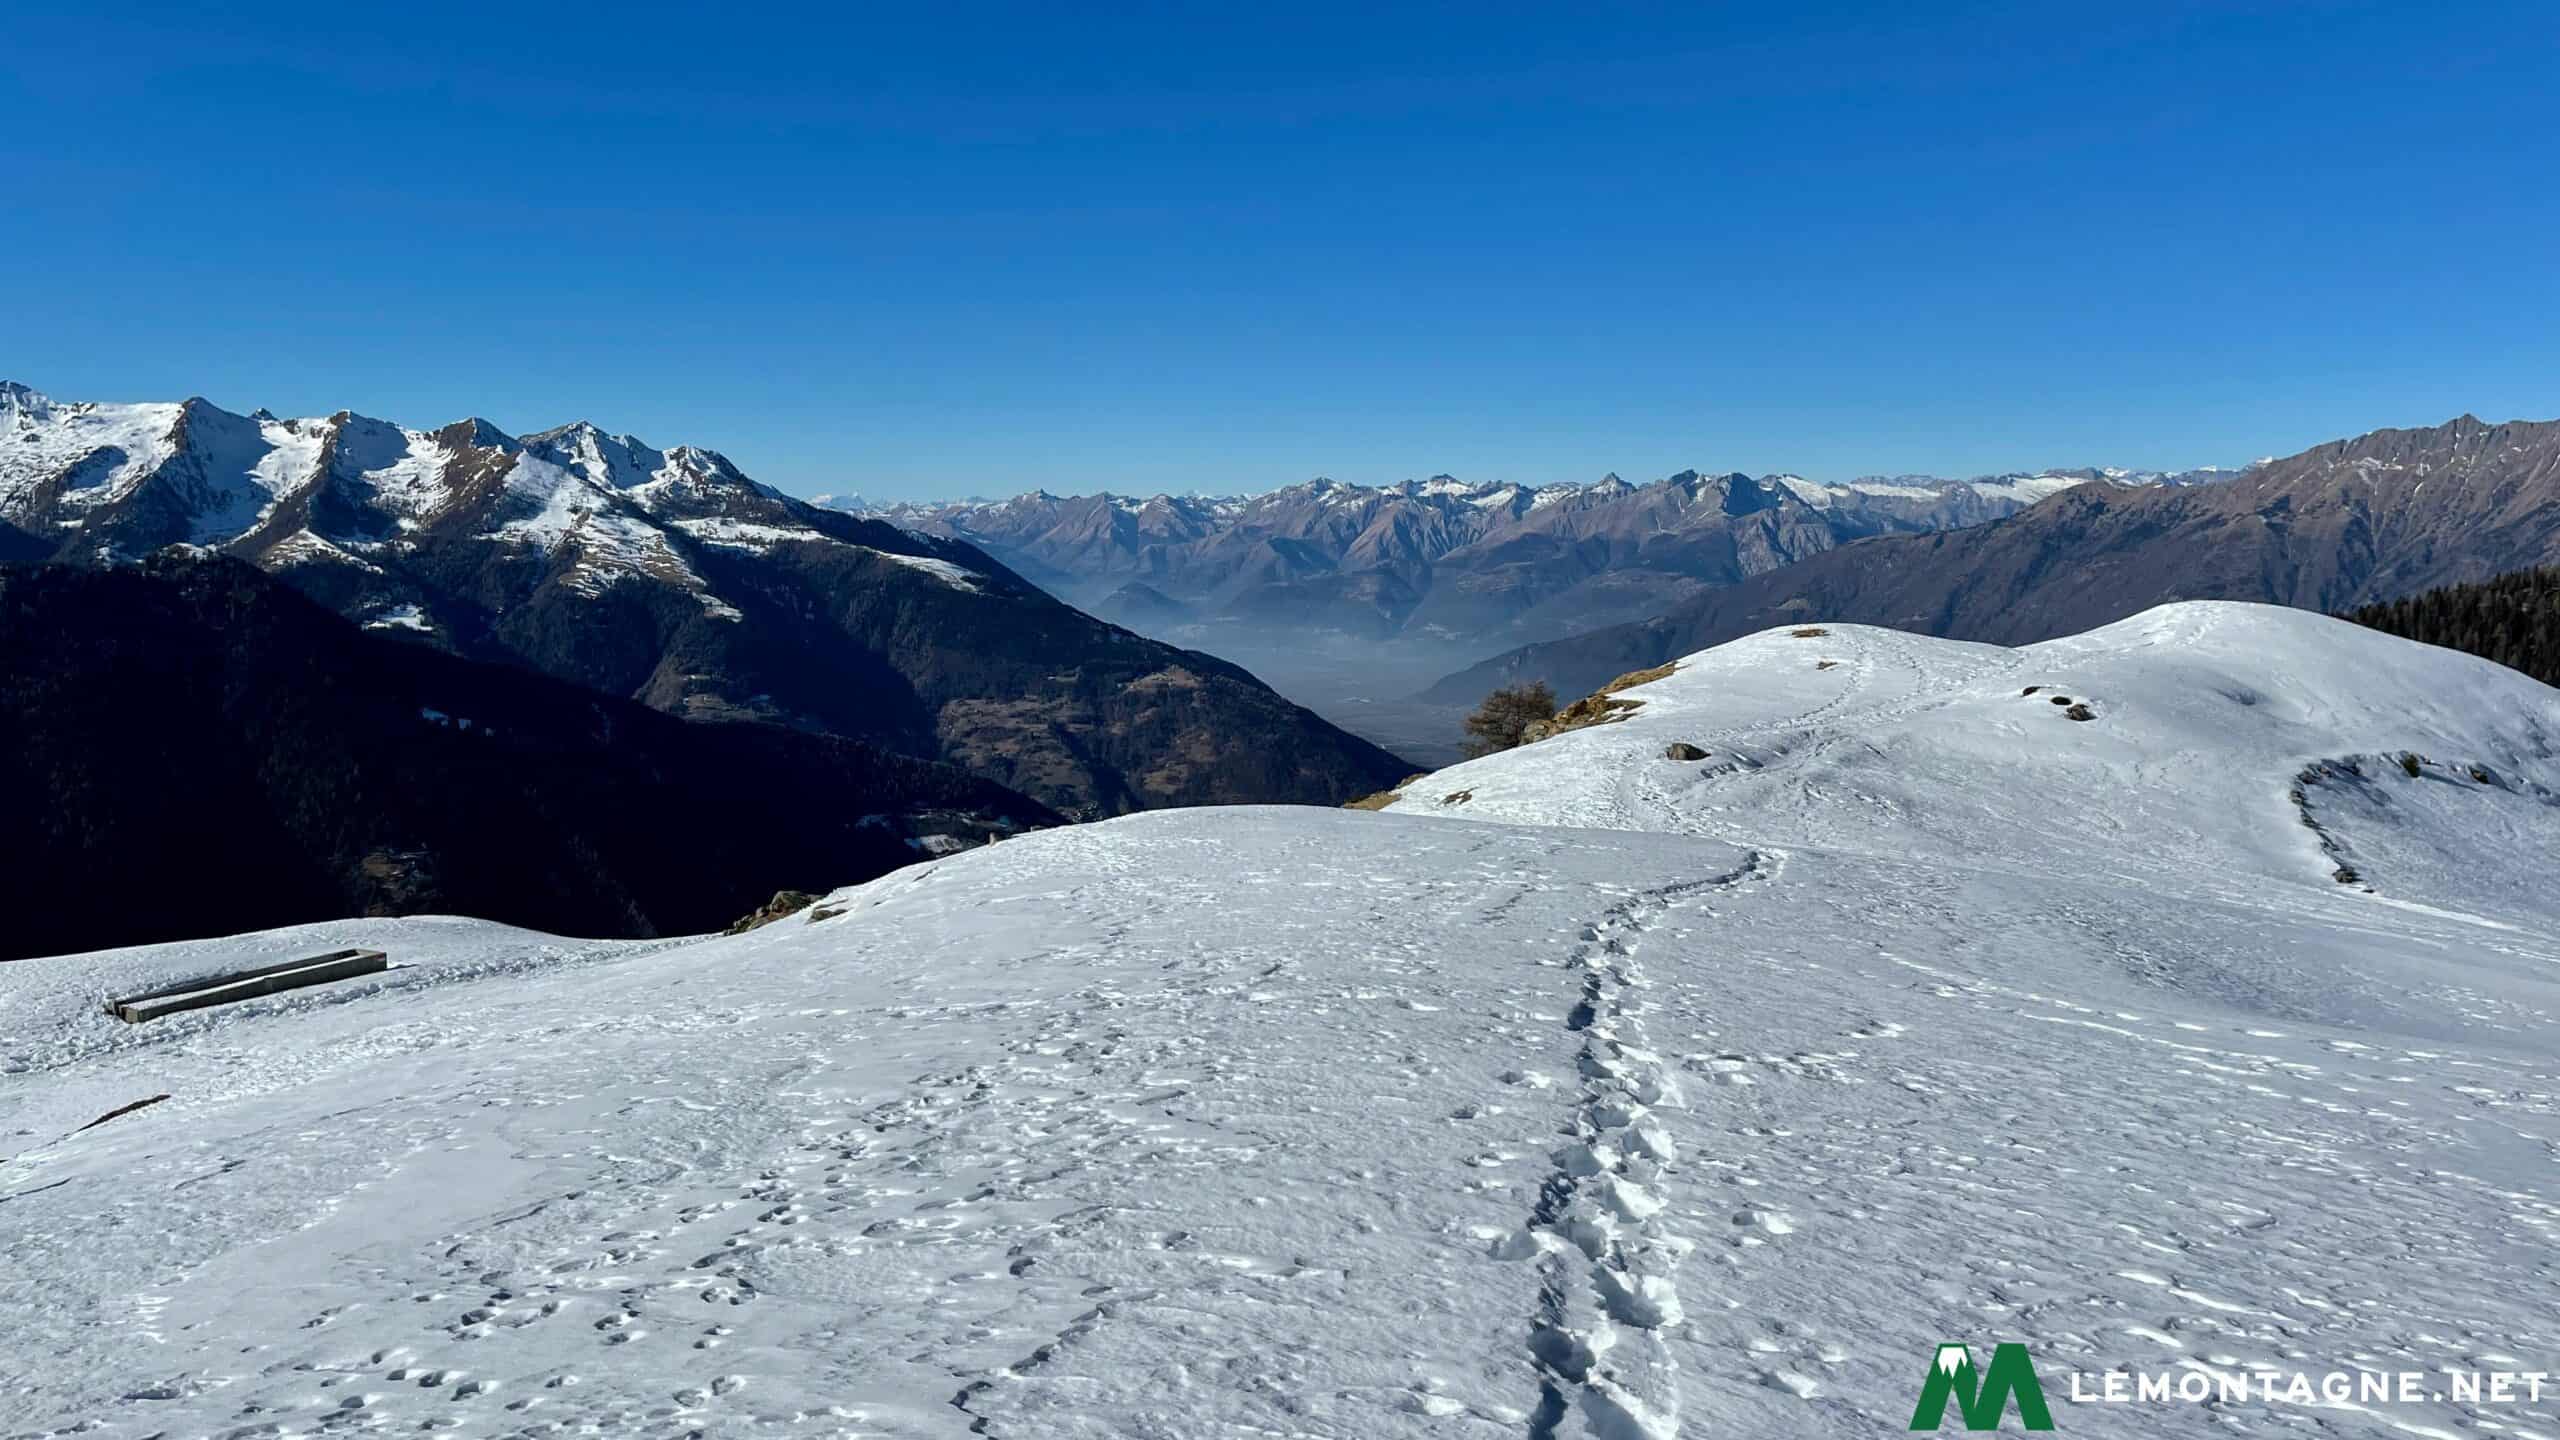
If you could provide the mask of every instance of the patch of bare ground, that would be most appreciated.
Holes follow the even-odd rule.
[[[1404,789],[1416,781],[1426,777],[1422,771],[1404,778],[1391,788],[1384,789],[1345,803],[1342,808],[1369,811],[1383,810],[1400,798]]]
[[[1668,677],[1676,670],[1677,661],[1663,665],[1625,673],[1612,680],[1590,695],[1561,710],[1550,720],[1533,724],[1524,733],[1524,744],[1570,731],[1622,720],[1643,704],[1641,700],[1621,697],[1618,692]]]

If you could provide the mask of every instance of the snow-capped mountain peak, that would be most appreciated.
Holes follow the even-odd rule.
[[[664,476],[669,456],[628,435],[612,435],[584,420],[570,425],[524,437],[525,451],[571,468],[594,483],[616,491],[632,491]]]
[[[506,447],[517,444],[515,439],[484,418],[471,415],[432,432],[438,437],[453,445],[486,448]]]
[[[53,406],[47,396],[31,387],[12,381],[0,380],[0,420],[8,420],[26,424],[38,423],[50,416]]]
[[[526,547],[563,558],[562,584],[592,597],[628,579],[671,585],[691,595],[711,619],[736,620],[742,612],[720,597],[687,552],[697,542],[752,549],[785,542],[836,542],[815,509],[751,480],[717,452],[683,444],[664,451],[583,420],[516,439],[478,417],[422,432],[342,410],[322,419],[233,414],[198,396],[175,404],[60,404],[20,384],[0,395],[14,439],[0,450],[0,525],[28,537],[11,550],[95,561],[133,560],[171,543],[232,552],[271,568],[338,566],[370,585],[387,584],[386,561],[436,535]],[[889,561],[921,560],[945,583],[974,583],[969,563],[944,546],[883,531],[863,548]],[[397,594],[375,608],[416,612],[418,597]]]

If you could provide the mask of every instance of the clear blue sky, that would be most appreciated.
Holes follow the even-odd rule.
[[[1706,467],[1813,474],[2231,462],[2381,425],[2560,415],[2560,5],[2411,4],[1138,6],[474,7],[47,5],[0,19],[0,372],[69,398],[208,398],[298,414],[348,407],[416,425],[476,412],[517,431],[583,417],[654,441],[709,444],[782,487],[894,495],[1263,487],[1321,474],[1372,483],[1437,472],[1535,482]]]

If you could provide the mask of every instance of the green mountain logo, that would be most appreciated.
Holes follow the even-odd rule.
[[[1997,1344],[1987,1370],[1977,1370],[1968,1345],[1941,1342],[1931,1360],[1909,1429],[1932,1432],[1942,1427],[1950,1400],[1955,1403],[1967,1431],[1993,1431],[1999,1429],[2013,1401],[2027,1431],[2050,1431],[2055,1427],[2025,1345],[2013,1342]]]

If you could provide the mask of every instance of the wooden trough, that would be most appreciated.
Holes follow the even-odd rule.
[[[381,950],[345,949],[317,956],[200,979],[153,992],[105,1002],[106,1012],[128,1023],[139,1023],[182,1011],[204,1008],[387,970],[387,954]]]

